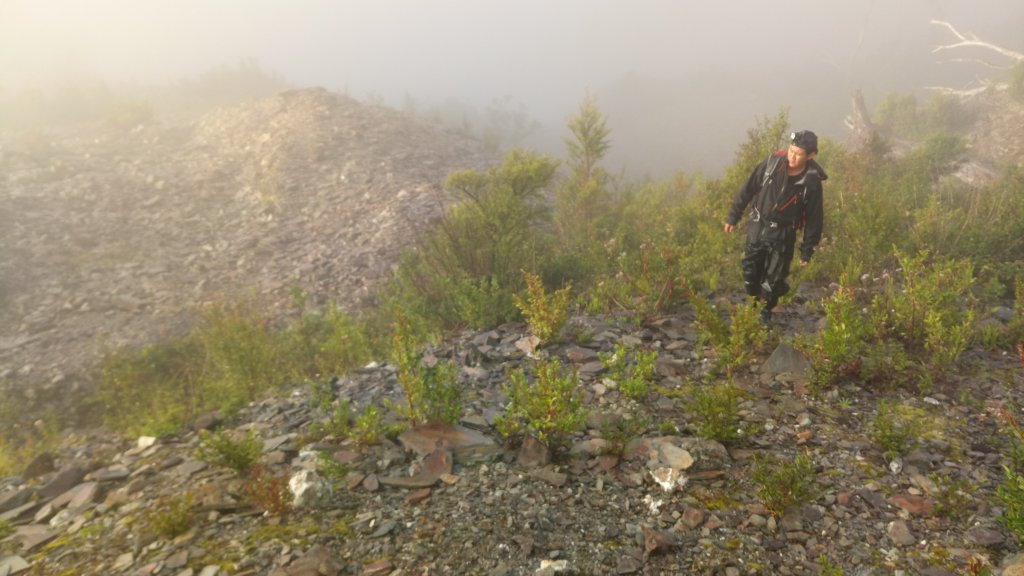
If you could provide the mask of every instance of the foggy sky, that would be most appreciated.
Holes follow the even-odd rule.
[[[613,131],[613,163],[661,178],[676,168],[713,171],[726,162],[757,118],[788,107],[793,124],[839,139],[851,89],[862,88],[871,107],[887,92],[937,84],[961,87],[989,72],[968,64],[941,63],[931,48],[954,40],[948,32],[927,22],[932,18],[949,20],[959,29],[1018,50],[1024,50],[1024,4],[1018,0],[739,1],[697,2],[686,0],[290,0],[0,0],[0,91],[61,79],[101,78],[109,82],[164,82],[249,58],[296,86],[323,86],[362,99],[373,95],[398,108],[408,96],[425,104],[453,99],[481,106],[508,95],[544,124],[547,136],[564,135],[564,124],[588,92],[595,96]]]

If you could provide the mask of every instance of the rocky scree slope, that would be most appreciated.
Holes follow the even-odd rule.
[[[321,89],[306,89],[221,109],[186,124],[146,123],[127,129],[111,125],[91,126],[58,133],[5,135],[0,142],[0,380],[22,393],[56,398],[81,384],[83,372],[107,348],[152,342],[188,329],[198,305],[250,294],[283,309],[297,288],[319,305],[330,299],[349,311],[366,303],[397,261],[397,256],[451,201],[441,187],[446,175],[457,169],[483,169],[495,162],[477,142],[382,107],[370,106]]]
[[[683,388],[704,378],[715,354],[697,343],[692,310],[685,310],[638,327],[602,317],[575,317],[572,333],[589,335],[545,348],[540,352],[576,369],[589,417],[584,431],[571,437],[569,453],[554,456],[535,442],[514,449],[503,444],[493,425],[507,401],[503,387],[508,371],[533,362],[525,325],[512,324],[462,336],[424,354],[424,362],[454,361],[468,401],[459,426],[415,428],[378,444],[360,445],[347,438],[312,433],[332,416],[307,388],[250,405],[228,423],[204,416],[191,432],[130,442],[95,429],[69,435],[60,449],[37,459],[21,475],[0,481],[0,517],[11,533],[0,541],[0,574],[257,575],[289,576],[474,574],[491,576],[632,574],[665,575],[821,574],[820,557],[849,575],[918,574],[941,576],[972,573],[968,566],[992,565],[1005,576],[1024,570],[1017,545],[997,519],[1002,510],[994,491],[1001,481],[1004,437],[994,413],[998,407],[1023,400],[1024,368],[1015,356],[970,350],[970,362],[982,367],[967,378],[952,373],[933,393],[906,399],[943,430],[898,459],[888,460],[867,433],[877,409],[875,390],[851,384],[817,395],[809,393],[807,362],[784,343],[732,376],[744,395],[736,410],[741,425],[761,430],[748,440],[729,447],[697,435],[697,414]],[[267,477],[278,478],[292,510],[269,515],[246,494],[246,481],[231,470],[197,459],[198,430],[213,429],[258,437]],[[753,471],[760,458],[789,463],[803,454],[813,461],[810,500],[775,517],[759,497]],[[404,398],[393,366],[380,362],[322,384],[338,407],[346,401],[358,412]],[[656,390],[638,402],[626,398],[604,369],[599,355],[621,345],[657,350]],[[785,336],[821,321],[807,304],[825,295],[803,287],[780,315]],[[187,528],[172,538],[154,530],[174,502],[186,502]]]

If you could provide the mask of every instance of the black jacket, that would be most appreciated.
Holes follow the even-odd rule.
[[[745,208],[753,199],[751,218],[764,224],[773,222],[783,228],[803,228],[803,240],[800,247],[801,260],[809,260],[821,238],[823,226],[823,196],[822,181],[827,180],[827,175],[821,166],[813,159],[808,161],[806,170],[794,184],[795,195],[783,197],[786,189],[788,164],[784,150],[773,154],[754,168],[748,180],[737,194],[725,222],[734,226],[740,219]],[[773,168],[768,175],[769,167]]]

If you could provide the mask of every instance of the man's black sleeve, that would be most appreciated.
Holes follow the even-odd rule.
[[[766,170],[766,161],[755,167],[747,181],[744,185],[737,193],[729,212],[726,222],[731,225],[735,226],[742,216],[744,210],[749,203],[759,191],[765,168]]]
[[[822,186],[819,181],[817,185],[809,186],[807,191],[806,219],[800,251],[802,261],[809,261],[821,239],[823,227],[823,193]]]

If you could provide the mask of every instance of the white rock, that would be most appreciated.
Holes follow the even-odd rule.
[[[668,467],[660,467],[650,472],[651,477],[667,493],[671,493],[684,487],[687,483],[688,479],[678,468]]]
[[[329,493],[329,486],[314,470],[300,470],[293,475],[289,481],[289,488],[293,496],[293,508],[300,509],[309,506],[314,505],[322,500]]]

